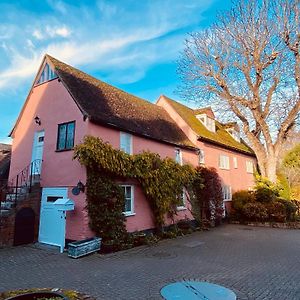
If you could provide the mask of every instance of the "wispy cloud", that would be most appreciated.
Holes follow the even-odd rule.
[[[5,40],[5,45],[0,48],[0,53],[6,56],[5,62],[0,60],[0,90],[12,84],[15,86],[32,78],[44,54],[48,53],[64,61],[77,66],[84,66],[91,71],[102,71],[110,69],[111,74],[119,74],[118,81],[133,82],[142,78],[149,67],[157,62],[173,60],[182,46],[183,34],[182,28],[185,28],[194,23],[199,21],[200,13],[210,5],[212,1],[191,1],[190,6],[184,5],[182,1],[169,1],[145,1],[137,2],[131,7],[126,7],[115,1],[98,1],[93,7],[85,6],[75,6],[59,1],[48,1],[49,5],[57,12],[53,16],[33,14],[26,12],[20,12],[31,26],[25,25],[22,17],[18,21],[18,26],[25,28],[22,34],[13,38],[8,36],[16,24],[6,24],[6,29],[0,28],[0,42]]]

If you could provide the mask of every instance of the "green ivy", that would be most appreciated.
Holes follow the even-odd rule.
[[[90,219],[90,225],[92,230],[106,240],[114,240],[126,236],[125,221],[124,216],[122,212],[124,208],[124,196],[117,183],[118,180],[122,180],[130,178],[138,181],[152,209],[153,215],[157,228],[163,227],[166,215],[172,217],[176,212],[176,207],[180,204],[183,187],[187,187],[192,185],[195,177],[195,171],[191,166],[187,165],[182,166],[178,164],[171,158],[167,158],[161,159],[159,155],[151,152],[145,152],[134,155],[129,155],[119,150],[113,148],[109,143],[105,143],[99,138],[87,136],[82,144],[75,146],[74,158],[78,159],[81,164],[87,167],[87,207]]]

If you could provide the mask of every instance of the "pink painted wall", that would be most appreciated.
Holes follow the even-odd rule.
[[[134,211],[135,215],[126,217],[126,227],[129,232],[148,229],[154,227],[153,217],[151,209],[146,199],[140,186],[135,181],[129,180],[125,180],[119,183],[121,184],[134,185]],[[175,158],[175,146],[161,143],[156,141],[133,135],[132,139],[133,155],[145,151],[157,152],[162,158],[168,157]],[[102,127],[89,122],[88,127],[88,134],[98,137],[101,137],[103,141],[108,142],[118,150],[120,147],[120,131],[113,129]],[[198,158],[194,153],[194,151],[182,149],[182,154],[183,162],[186,163],[195,164]],[[178,220],[184,218],[194,219],[193,218],[189,210],[178,211],[178,216],[174,219]],[[170,224],[172,220],[165,220]]]
[[[191,142],[192,142],[199,148],[204,150],[205,160],[205,166],[210,167],[215,167],[223,181],[224,184],[231,186],[233,192],[244,189],[252,188],[254,181],[253,174],[246,172],[246,160],[251,160],[255,166],[256,160],[255,158],[232,150],[228,150],[214,145],[209,143],[204,143],[197,140],[197,135],[188,125],[166,100],[164,96],[162,96],[158,99],[157,104],[165,109],[171,117],[179,126],[187,136]],[[230,164],[230,170],[223,170],[219,168],[219,155],[224,155],[229,156]],[[238,168],[234,170],[233,163],[233,157],[236,157],[238,161]],[[197,161],[193,166],[197,166]]]
[[[85,196],[73,196],[70,192],[71,188],[75,186],[79,180],[86,182],[86,173],[84,168],[76,161],[72,160],[73,155],[73,151],[56,152],[57,134],[58,124],[75,120],[75,144],[81,143],[87,130],[87,122],[83,122],[83,117],[77,106],[61,82],[56,79],[38,86],[34,87],[23,113],[22,117],[13,134],[12,155],[12,159],[10,169],[10,178],[14,178],[23,168],[30,164],[31,160],[34,135],[35,131],[45,131],[41,180],[41,187],[68,187],[69,191],[69,197],[75,201],[75,212],[67,212],[67,238],[76,239],[85,237],[85,228],[87,225],[87,217],[84,209],[85,205]],[[42,125],[37,125],[34,121],[34,116],[39,116]]]
[[[66,239],[82,239],[93,235],[88,226],[88,216],[85,210],[86,202],[86,195],[82,193],[77,196],[71,195],[71,190],[79,180],[86,182],[86,171],[77,161],[72,160],[73,151],[55,152],[56,148],[58,124],[75,120],[75,144],[82,142],[84,135],[90,135],[97,136],[108,142],[117,149],[120,147],[120,130],[107,128],[83,120],[82,114],[61,82],[54,80],[34,87],[19,123],[14,132],[10,178],[12,178],[31,162],[34,133],[41,130],[45,131],[41,185],[43,187],[67,187],[69,197],[75,201],[75,211],[67,213]],[[179,125],[193,143],[205,151],[205,159],[206,165],[216,167],[225,183],[232,186],[233,190],[246,188],[252,184],[252,174],[246,174],[246,162],[247,156],[197,141],[197,136],[177,114],[165,103],[159,101],[159,105],[165,107],[171,116]],[[152,212],[142,190],[136,182],[124,181],[120,184],[134,184],[134,209],[135,215],[126,218],[126,224],[128,231],[144,230],[154,227]],[[175,158],[175,146],[133,135],[133,153],[138,153],[147,150],[158,153],[162,158],[167,157]],[[230,156],[231,165],[233,156],[238,157],[238,169],[218,170],[218,158],[220,153]],[[193,150],[182,149],[183,162],[198,166],[198,157]],[[189,209],[179,211],[174,220],[186,218],[193,219]],[[34,116],[38,116],[41,120],[41,125],[34,124]],[[172,220],[165,220],[170,224]]]

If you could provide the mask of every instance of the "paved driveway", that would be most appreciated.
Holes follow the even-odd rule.
[[[78,259],[69,259],[66,254],[60,255],[52,250],[38,249],[33,246],[19,247],[7,249],[0,249],[0,291],[11,289],[34,287],[54,287],[72,289],[87,293],[99,299],[161,299],[159,291],[165,284],[185,279],[203,280],[223,285],[232,289],[237,293],[240,299],[276,299],[300,300],[300,230],[291,230],[247,227],[238,225],[225,225],[207,232],[199,232],[174,240],[167,240],[151,247],[141,247],[118,253],[104,256],[97,254]]]

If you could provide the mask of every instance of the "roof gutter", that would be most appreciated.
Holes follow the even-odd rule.
[[[193,151],[197,151],[200,149],[199,148],[195,146],[191,146],[182,144],[176,143],[169,141],[161,139],[156,138],[146,134],[138,133],[134,131],[129,130],[125,128],[123,128],[115,124],[111,123],[103,122],[100,120],[96,120],[90,116],[88,116],[88,118],[92,123],[105,126],[105,127],[117,129],[128,133],[133,134],[140,137],[145,137],[152,140],[171,145],[186,149]]]
[[[235,147],[223,144],[217,141],[212,140],[201,136],[198,136],[198,140],[200,141],[207,142],[214,145],[221,146],[221,147],[229,150],[233,150],[237,152],[239,152],[246,155],[251,156],[256,158],[256,156],[254,152],[252,153],[245,150],[239,149]]]

